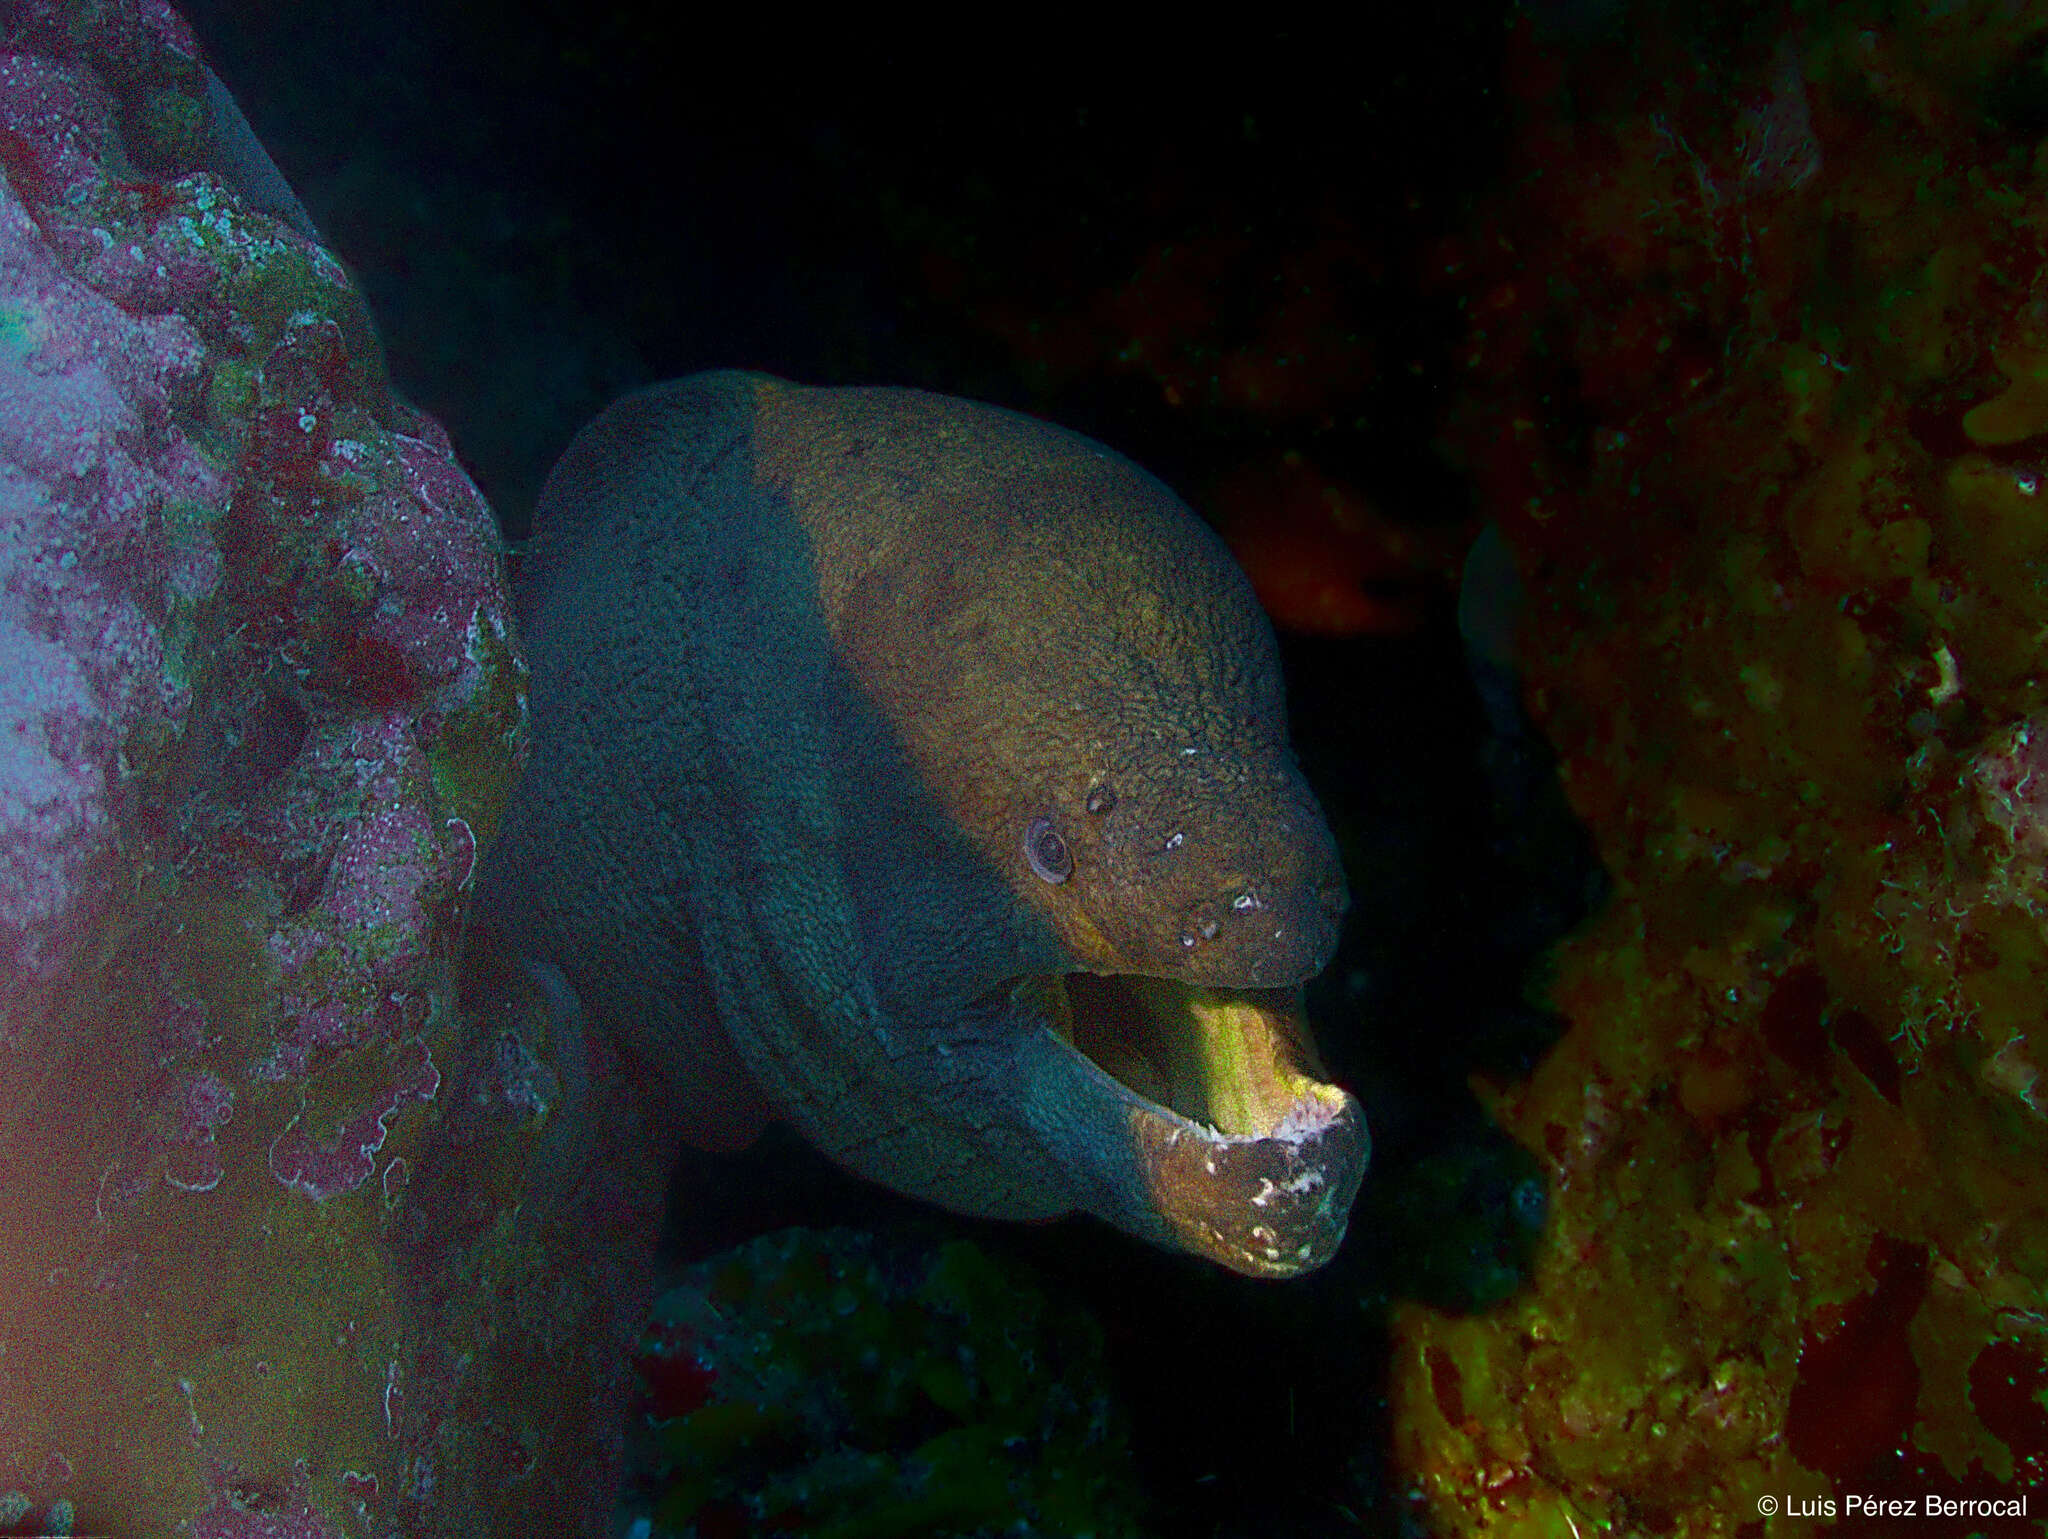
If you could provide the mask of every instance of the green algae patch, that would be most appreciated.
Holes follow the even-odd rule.
[[[504,629],[477,623],[472,628],[467,652],[478,669],[478,684],[471,697],[450,713],[444,733],[428,751],[428,764],[441,809],[468,822],[481,849],[494,838],[513,785],[523,765],[527,743],[526,700],[528,672]]]

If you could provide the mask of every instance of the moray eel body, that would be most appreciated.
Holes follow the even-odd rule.
[[[1027,1218],[1087,1210],[1136,1235],[1256,1275],[1287,1276],[1334,1254],[1369,1151],[1358,1103],[1320,1078],[1299,989],[1330,957],[1346,897],[1332,839],[1288,752],[1275,644],[1245,580],[1214,535],[1154,478],[1095,442],[1007,410],[908,390],[799,388],[758,374],[696,375],[622,399],[580,434],[549,477],[520,593],[536,748],[481,879],[484,918],[566,972],[591,1016],[670,1101],[693,1142],[734,1146],[779,1115],[853,1171],[962,1213]]]

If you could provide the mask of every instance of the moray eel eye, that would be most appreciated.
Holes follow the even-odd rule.
[[[1115,807],[1117,799],[1115,790],[1107,784],[1101,784],[1090,790],[1086,798],[1086,810],[1092,815],[1105,815]]]
[[[1073,859],[1066,842],[1054,827],[1049,817],[1041,816],[1030,823],[1025,832],[1023,846],[1026,858],[1034,873],[1049,884],[1063,883],[1073,871]]]

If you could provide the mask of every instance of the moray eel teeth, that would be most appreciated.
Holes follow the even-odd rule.
[[[1080,1156],[1100,1185],[1097,1210],[1114,1221],[1253,1276],[1287,1277],[1318,1267],[1335,1254],[1369,1157],[1369,1136],[1356,1099],[1322,1080],[1302,1014],[1301,990],[1190,986],[1170,979],[1080,974],[1031,976],[1014,982],[1009,998],[1021,1025],[1035,1020],[1054,1060],[1040,1071],[1065,1079],[1072,1104],[1090,1104],[1096,1116],[1114,1108],[1126,1134],[1121,1143],[1097,1142]]]

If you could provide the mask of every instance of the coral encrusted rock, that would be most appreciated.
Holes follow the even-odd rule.
[[[1558,751],[1565,787],[1615,879],[1612,903],[1559,951],[1544,987],[1570,1032],[1526,1084],[1492,1086],[1495,1115],[1548,1168],[1551,1218],[1529,1293],[1490,1313],[1459,1318],[1412,1306],[1398,1318],[1391,1393],[1408,1493],[1437,1533],[1803,1534],[1856,1519],[1855,1532],[2037,1533],[2048,1506],[2048,1116],[2046,771],[2048,594],[2048,76],[2048,16],[2029,6],[1629,7],[1629,24],[1545,38],[1562,17],[1520,19],[1513,85],[1524,107],[1519,176],[1470,254],[1483,279],[1470,308],[1471,387],[1459,435],[1529,595],[1517,649],[1530,709]]]
[[[0,1532],[186,1533],[201,1539],[598,1531],[609,1518],[625,1372],[660,1210],[661,1156],[639,1153],[631,1114],[599,1113],[613,1074],[599,1050],[574,1050],[574,1018],[516,977],[466,1015],[455,986],[465,895],[522,750],[523,698],[491,516],[438,428],[391,394],[364,303],[204,66],[189,28],[159,0],[19,0],[0,9]]]

